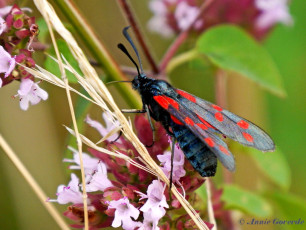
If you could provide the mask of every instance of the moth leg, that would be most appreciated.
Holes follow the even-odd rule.
[[[124,113],[145,113],[148,112],[144,109],[122,109],[121,112]]]
[[[120,111],[123,113],[144,113],[147,111],[143,109],[142,110],[136,109],[135,109],[124,109]],[[120,132],[118,136],[115,140],[111,141],[111,143],[113,143],[117,141],[122,135],[122,131],[120,129]]]
[[[110,142],[112,144],[116,142],[122,135],[122,131],[120,130],[119,134],[116,139]]]
[[[171,197],[171,192],[172,184],[173,166],[174,155],[175,145],[175,141],[176,141],[175,137],[172,138],[172,142],[171,157],[171,166],[170,175],[170,179],[169,194],[170,199]]]
[[[147,113],[148,120],[150,124],[150,126],[152,130],[153,135],[153,139],[152,144],[148,145],[144,145],[148,148],[152,147],[154,145],[155,141],[155,129],[152,123],[150,114],[149,109],[147,105],[144,105],[144,109],[138,110],[140,109],[124,109],[120,111],[123,113]]]
[[[148,107],[146,103],[144,106],[145,110],[147,113],[148,120],[150,124],[153,135],[153,137],[152,144],[148,146],[145,146],[149,148],[153,146],[155,142],[155,138],[156,138],[155,136],[156,132],[154,131],[156,131],[154,126],[151,120],[150,112]]]

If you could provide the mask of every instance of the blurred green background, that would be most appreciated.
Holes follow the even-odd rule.
[[[281,218],[287,220],[293,220],[301,218],[306,221],[305,205],[306,183],[305,165],[306,161],[306,97],[305,93],[306,79],[306,5],[304,1],[294,0],[290,6],[290,10],[294,20],[294,26],[288,27],[279,24],[265,41],[263,45],[273,58],[280,71],[287,94],[287,98],[280,98],[270,94],[245,78],[232,74],[228,76],[227,93],[227,99],[228,109],[252,121],[262,127],[269,133],[284,156],[285,162],[289,165],[291,183],[282,187],[276,184],[263,173],[246,149],[233,145],[237,165],[237,169],[233,177],[235,183],[248,190],[260,193],[264,191],[263,196],[268,199],[273,208],[273,213],[269,218]],[[66,146],[67,131],[62,127],[71,123],[64,90],[57,88],[46,83],[40,85],[49,92],[49,98],[46,102],[42,102],[25,112],[20,110],[18,100],[10,97],[15,94],[20,84],[14,83],[0,89],[0,132],[35,178],[48,196],[55,199],[55,193],[58,185],[66,183],[69,177],[62,161]],[[59,229],[16,169],[0,148],[0,217],[1,229]],[[130,65],[126,57],[116,49],[118,43],[124,40],[121,34],[122,28],[127,25],[120,9],[115,1],[80,1],[75,1],[116,61],[121,64]],[[207,100],[214,101],[214,76],[210,76],[211,71],[195,68],[189,63],[179,67],[171,73],[170,77],[172,84]],[[147,29],[146,25],[151,16],[148,6],[148,1],[130,0],[146,36],[147,41],[154,53],[156,60],[160,59],[171,42],[162,38],[158,35],[150,33]],[[262,229],[305,229],[305,224],[301,226],[289,226],[271,225],[263,226]],[[121,107],[126,109],[126,104],[114,89],[110,87]],[[93,118],[100,119],[101,110],[93,110],[91,114]],[[242,229],[257,229],[259,226],[243,226]],[[217,186],[221,181],[221,174],[214,179]],[[65,210],[65,206],[55,205],[61,212]],[[253,215],[242,215],[247,219],[252,219]],[[193,43],[188,43],[183,48],[192,47]],[[265,168],[269,170],[269,161]],[[272,153],[265,153],[266,158]],[[144,62],[145,68],[150,67]]]

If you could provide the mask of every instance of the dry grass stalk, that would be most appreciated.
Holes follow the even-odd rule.
[[[67,43],[73,55],[78,62],[79,66],[85,77],[80,76],[73,70],[77,79],[82,86],[89,94],[92,98],[92,100],[104,110],[111,112],[113,118],[119,121],[121,125],[123,134],[132,143],[139,153],[147,167],[147,171],[153,172],[160,179],[168,184],[170,182],[161,169],[150,156],[145,147],[139,140],[133,131],[131,126],[114,101],[111,95],[103,83],[99,78],[96,72],[87,59],[85,55],[69,31],[64,26],[49,3],[45,0],[33,0],[39,10],[45,18],[47,20],[51,22],[53,27],[58,33]],[[174,186],[172,188],[172,192],[182,205],[198,227],[201,229],[209,229],[185,198],[180,194]],[[43,79],[47,71],[41,72],[37,71],[33,71],[32,74]],[[80,135],[81,140],[85,143],[90,144],[84,138],[84,137]],[[58,80],[54,80],[55,84],[62,87],[62,83],[59,83]],[[51,79],[51,75],[47,74],[49,82],[53,83]],[[111,152],[103,149],[101,151],[111,155]],[[90,143],[91,146],[94,146],[94,143]],[[108,108],[107,104],[109,105],[111,109]],[[96,149],[101,147],[95,146]],[[138,168],[141,165],[137,165]],[[67,65],[69,70],[69,65]]]
[[[55,36],[52,27],[50,18],[46,12],[42,12],[43,15],[46,20],[46,23],[48,27],[53,45],[54,45],[55,50],[58,61],[59,67],[61,74],[61,78],[63,79],[65,87],[69,108],[75,133],[77,143],[78,151],[79,158],[81,171],[82,191],[83,198],[84,218],[84,228],[85,230],[89,230],[89,225],[88,208],[86,187],[85,176],[85,172],[82,153],[82,146],[83,144],[80,138],[75,113],[71,96],[71,93],[69,88],[69,84],[63,64],[61,59],[59,50],[57,46]]]
[[[69,230],[70,228],[69,227],[66,223],[61,214],[59,214],[59,213],[51,202],[46,202],[47,198],[46,194],[44,192],[42,189],[18,157],[9,145],[2,136],[1,134],[0,137],[0,146],[7,155],[12,162],[19,171],[21,175],[22,175],[33,190],[42,204],[50,214],[61,229],[65,230]]]

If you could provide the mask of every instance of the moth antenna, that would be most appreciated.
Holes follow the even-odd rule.
[[[141,60],[137,49],[132,40],[127,30],[128,30],[130,26],[128,26],[123,29],[123,34],[130,44],[134,50],[136,54],[140,67],[141,73],[144,73]]]
[[[131,56],[125,46],[121,43],[120,42],[117,46],[120,50],[128,56],[128,57],[133,63],[136,67],[138,74],[139,76],[140,74],[139,68],[137,64]]]
[[[110,81],[112,82],[107,82],[106,85],[120,82],[124,82],[131,83],[133,81]]]

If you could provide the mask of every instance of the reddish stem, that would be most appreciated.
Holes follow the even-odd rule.
[[[227,108],[227,95],[226,97],[227,91],[227,76],[224,70],[219,69],[216,74],[215,83],[215,93],[216,103],[223,108]],[[224,224],[228,230],[232,230],[236,229],[235,222],[234,224],[232,213],[230,210],[226,210],[222,218]],[[233,174],[227,170],[225,168],[223,171],[223,178],[225,183],[230,185],[233,181]]]
[[[157,74],[160,72],[158,67],[144,39],[144,38],[139,29],[138,23],[137,23],[133,13],[129,4],[127,1],[128,0],[118,0],[129,23],[133,29],[133,30],[138,41],[152,69],[153,73]]]

